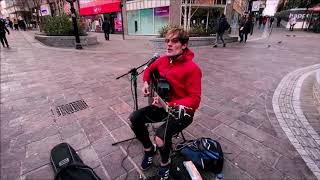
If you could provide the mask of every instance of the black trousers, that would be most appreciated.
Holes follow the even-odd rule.
[[[219,38],[221,40],[224,45],[225,43],[225,42],[223,38],[223,33],[217,33],[216,35],[216,39],[215,44],[217,45],[219,42]]]
[[[247,41],[248,33],[244,31],[240,31],[239,34],[240,38],[240,42],[243,42],[243,38],[244,38],[244,42],[246,42]]]
[[[7,48],[8,46],[9,48],[8,42],[6,38],[6,34],[4,33],[2,33],[4,34],[0,33],[0,39],[1,43],[3,46],[4,48],[6,43]]]
[[[104,32],[105,36],[105,39],[108,40],[109,40],[109,34],[111,33],[107,32]]]
[[[290,27],[289,30],[292,31],[293,31],[294,27],[295,24],[291,25],[290,23]]]
[[[147,106],[136,111],[131,114],[129,118],[131,122],[131,127],[135,134],[137,138],[143,145],[145,149],[152,147],[152,143],[149,137],[149,133],[145,123],[151,123],[164,122],[156,131],[156,136],[162,139],[165,143],[163,147],[159,148],[160,155],[161,157],[161,161],[164,163],[168,162],[172,145],[172,136],[180,132],[193,122],[193,117],[188,117],[181,119],[177,120],[173,118],[168,118],[168,113],[164,110],[155,106],[151,105],[152,106]]]

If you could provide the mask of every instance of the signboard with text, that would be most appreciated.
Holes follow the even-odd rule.
[[[119,12],[120,10],[120,0],[79,0],[80,8],[80,16],[84,16],[96,14],[100,14],[112,12]]]
[[[154,16],[162,17],[166,17],[169,16],[169,6],[165,6],[167,7],[158,7],[154,8]]]
[[[260,7],[260,3],[262,2],[258,1],[253,1],[252,4],[252,9],[251,10],[252,12],[259,11]]]

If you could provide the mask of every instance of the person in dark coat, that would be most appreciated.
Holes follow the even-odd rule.
[[[13,22],[9,19],[8,21],[10,22],[8,23],[10,28],[11,28],[12,31],[13,29]]]
[[[280,27],[281,19],[280,17],[277,17],[277,27]]]
[[[246,43],[248,35],[250,32],[252,24],[252,16],[248,15],[246,15],[242,17],[239,24],[240,26],[239,33],[240,39],[240,43],[244,41],[244,43]]]
[[[9,35],[10,33],[5,24],[5,21],[2,19],[0,19],[0,39],[1,43],[3,46],[4,48],[6,43],[7,48],[9,48],[9,46],[8,42],[6,38],[6,33],[7,31]]]
[[[230,25],[228,23],[224,14],[223,13],[219,19],[218,18],[217,24],[216,35],[216,39],[215,43],[213,47],[217,47],[219,40],[220,38],[222,42],[223,43],[223,47],[227,46],[226,45],[225,40],[224,42],[223,36],[224,32],[230,28]]]
[[[110,28],[110,24],[108,20],[107,19],[105,20],[104,21],[102,25],[102,28],[104,32],[105,36],[105,39],[108,40],[109,40]]]

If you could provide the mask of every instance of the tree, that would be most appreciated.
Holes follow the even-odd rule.
[[[33,6],[35,8],[36,12],[37,25],[39,25],[41,24],[41,19],[39,15],[39,12],[41,16],[41,9],[40,11],[42,1],[40,0],[32,0]],[[42,30],[41,26],[39,26],[39,30],[42,31]]]
[[[191,25],[191,19],[192,17],[198,9],[200,7],[198,6],[192,13],[192,4],[194,4],[196,0],[181,0],[181,18],[183,18],[183,22],[181,22],[183,25],[184,31],[185,29],[188,33],[190,31]]]
[[[285,5],[285,9],[301,8],[307,8],[312,7],[312,6],[317,4],[320,3],[320,0],[289,0]]]

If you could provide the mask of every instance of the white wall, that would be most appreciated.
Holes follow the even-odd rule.
[[[307,29],[308,25],[307,19],[304,23],[302,22],[297,22],[294,27],[294,29],[302,29],[302,27],[303,25],[305,29],[306,27]],[[288,30],[290,27],[290,26],[289,22],[285,21],[282,20],[281,22],[282,26],[286,27]]]
[[[267,0],[266,3],[266,7],[263,12],[263,15],[274,16],[274,15],[276,11],[277,5],[279,4],[279,0]]]

